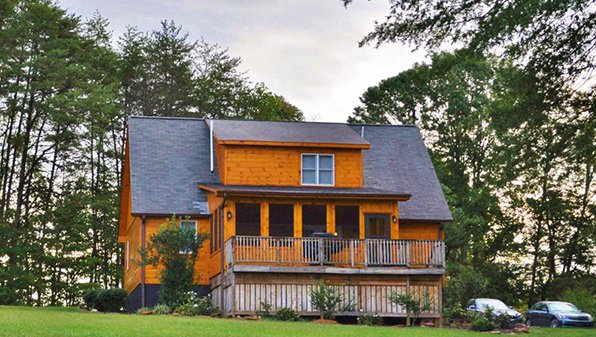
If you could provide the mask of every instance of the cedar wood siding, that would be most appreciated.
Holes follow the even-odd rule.
[[[142,217],[132,217],[133,221],[126,236],[129,241],[130,253],[129,261],[125,262],[124,281],[124,287],[130,294],[141,282],[141,268],[137,262],[140,261],[139,251],[142,243]],[[196,273],[195,276],[195,284],[200,285],[209,285],[209,255],[210,243],[207,239],[200,250],[195,266]],[[146,217],[146,232],[145,241],[147,245],[150,241],[151,235],[158,232],[161,225],[167,222],[170,218],[162,217]],[[145,272],[145,280],[146,284],[160,284],[159,278],[160,266],[156,267],[148,265]],[[205,218],[190,218],[189,220],[197,221],[197,226],[198,232],[209,233],[209,220]],[[126,268],[127,264],[130,267]]]
[[[400,220],[399,238],[405,240],[444,240],[444,233],[441,229],[441,223],[424,221]]]
[[[224,215],[224,242],[235,235],[235,221],[236,217],[235,206],[236,203],[260,203],[261,207],[261,236],[269,236],[269,205],[275,203],[294,204],[294,237],[302,237],[302,204],[313,204],[326,205],[327,213],[327,232],[335,232],[335,206],[342,205],[359,206],[360,210],[359,216],[360,238],[363,239],[365,234],[365,215],[368,213],[385,213],[398,218],[398,206],[396,201],[375,201],[357,199],[353,200],[327,200],[325,199],[314,201],[308,199],[284,198],[235,197],[226,199],[223,213],[231,212],[233,218],[229,219]],[[211,278],[220,273],[220,250],[210,256],[209,263],[209,277]],[[209,208],[213,210],[220,206],[223,200],[223,197],[216,197],[211,191],[208,194]],[[399,222],[395,223],[391,223],[390,239],[399,239]]]
[[[363,183],[362,172],[362,149],[339,148],[293,147],[243,145],[222,145],[218,143],[216,147],[218,164],[220,172],[221,183],[228,185],[251,185],[274,186],[301,186],[301,154],[308,153],[334,154],[335,164],[335,187],[342,188],[361,188]]]

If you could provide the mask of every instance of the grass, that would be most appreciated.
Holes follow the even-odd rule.
[[[143,316],[137,315],[92,313],[73,308],[40,308],[5,306],[0,306],[0,336],[12,337],[63,336],[83,337],[138,336],[148,337],[157,336],[218,336],[274,336],[287,337],[298,336],[302,337],[309,336],[340,337],[353,336],[380,336],[429,337],[438,336],[443,337],[488,336],[486,334],[450,329],[373,327],[350,325],[324,325],[302,322],[252,321],[203,317]],[[532,328],[530,336],[595,336],[596,330],[590,329],[566,329]]]

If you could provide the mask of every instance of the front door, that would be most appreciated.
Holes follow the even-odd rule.
[[[390,240],[390,214],[365,214],[365,239],[372,239],[367,241],[367,261],[369,265],[382,265],[391,263],[392,259],[390,246],[384,240]]]
[[[390,214],[365,214],[365,221],[366,225],[365,230],[365,237],[371,239],[390,239]]]

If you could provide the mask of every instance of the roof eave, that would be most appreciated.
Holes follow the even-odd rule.
[[[363,199],[408,201],[411,197],[411,194],[395,194],[373,193],[345,193],[339,194],[320,192],[294,192],[286,191],[282,192],[278,191],[267,191],[257,190],[253,191],[229,189],[224,188],[222,189],[207,185],[199,184],[200,188],[213,193],[217,196],[224,196],[250,197],[261,196],[285,198],[289,197],[298,198],[334,199]]]
[[[230,140],[226,140],[218,139],[218,143],[222,145],[233,145],[256,146],[265,146],[288,147],[300,147],[323,148],[333,148],[356,149],[370,149],[371,145],[367,143],[331,143],[309,142],[285,142],[263,141]]]

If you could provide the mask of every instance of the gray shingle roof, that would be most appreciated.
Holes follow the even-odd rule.
[[[365,125],[351,125],[352,129],[361,134],[364,126],[364,138],[371,143],[371,149],[363,151],[363,172],[364,186],[369,187],[403,191],[412,195],[409,201],[399,203],[399,219],[452,221],[452,217],[429,155],[418,128],[411,126]]]
[[[330,144],[361,145],[368,146],[368,142],[361,137],[346,124],[328,123],[290,122],[264,121],[217,120],[213,120],[214,124],[214,132],[218,140],[223,141],[257,141],[264,142],[319,143]]]
[[[207,213],[206,204],[206,195],[197,186],[196,181],[213,182],[219,182],[218,168],[216,160],[214,174],[210,174],[209,143],[209,130],[203,119],[169,118],[131,117],[128,122],[129,130],[129,143],[132,201],[132,214],[164,214],[195,215]]]
[[[198,183],[209,184],[220,184],[216,160],[214,174],[209,172],[209,128],[203,119],[139,117],[130,117],[129,122],[129,141],[132,199],[132,213],[137,214],[166,214],[195,215],[207,213],[205,193],[198,187]],[[364,187],[350,193],[375,193],[412,194],[408,202],[400,202],[399,219],[448,221],[452,218],[419,130],[408,126],[381,126],[365,125],[364,138],[359,144],[371,144],[371,148],[363,152]],[[331,130],[339,130],[340,134],[351,139],[359,138],[363,126],[331,123],[293,123],[271,122],[215,121],[215,133],[222,139],[222,128],[233,138],[248,139],[250,134],[259,134],[260,140],[269,141],[281,141],[273,136],[283,137],[283,141],[306,141],[297,137],[301,134],[310,136],[309,141],[318,142],[341,141]],[[294,126],[302,130],[294,133],[290,131]],[[231,131],[237,131],[241,136],[233,136]],[[218,124],[227,126],[217,129]]]

